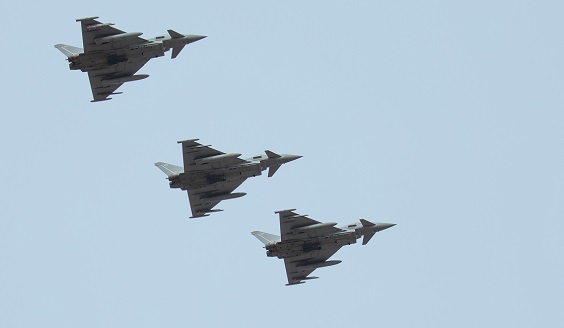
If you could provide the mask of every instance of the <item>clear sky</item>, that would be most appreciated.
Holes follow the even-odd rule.
[[[0,327],[120,327],[492,327],[560,327],[564,321],[564,91],[563,1],[180,1],[152,2],[94,1],[4,1],[0,4],[2,36],[0,142]],[[151,37],[173,30],[209,37],[187,46],[175,61],[168,56],[151,60],[140,72],[150,78],[124,85],[112,101],[93,103],[86,73],[69,70],[64,55],[52,46],[59,43],[81,46],[80,26],[74,19],[91,16],[115,23],[117,28]],[[272,177],[251,178],[238,189],[248,196],[219,204],[226,211],[191,221],[186,193],[172,189],[153,162],[183,163],[177,140],[196,138],[221,150],[251,156],[266,150],[303,155],[300,159],[284,166]],[[398,225],[376,235],[366,247],[357,244],[345,247],[333,257],[343,263],[314,272],[320,279],[287,288],[283,261],[267,257],[261,243],[249,233],[254,230],[279,233],[275,210],[294,208],[316,220],[346,224],[361,218]]]

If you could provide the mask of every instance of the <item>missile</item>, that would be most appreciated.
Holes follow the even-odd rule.
[[[230,193],[224,194],[214,195],[207,197],[202,197],[201,199],[202,201],[211,202],[218,202],[224,200],[232,199],[241,197],[246,195],[246,193],[244,192],[239,192],[235,193]]]
[[[217,161],[226,160],[238,157],[242,155],[238,153],[227,153],[229,154],[224,154],[207,157],[196,159],[194,160],[195,164],[199,165],[207,163],[209,163]]]
[[[341,260],[332,260],[330,261],[320,262],[309,264],[298,266],[295,268],[299,271],[298,272],[314,270],[318,268],[330,266],[338,264],[342,262]]]
[[[313,230],[328,228],[333,227],[338,224],[334,222],[328,222],[326,223],[319,223],[311,225],[300,227],[293,229],[302,232]]]
[[[135,81],[147,78],[150,75],[144,74],[139,74],[137,75],[127,76],[116,78],[104,80],[101,81],[103,87],[111,86],[112,85],[121,84],[127,82]]]
[[[129,33],[124,33],[103,37],[94,39],[96,45],[100,45],[112,42],[120,41],[132,38],[134,38],[138,37],[144,33],[138,32],[131,32]]]

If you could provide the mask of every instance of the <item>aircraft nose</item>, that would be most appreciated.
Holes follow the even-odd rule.
[[[396,225],[397,224],[383,223],[377,223],[376,226],[376,231],[381,231],[387,229]]]
[[[303,156],[297,155],[285,155],[286,159],[286,162],[289,162],[300,158]]]
[[[187,43],[192,43],[198,41],[207,37],[208,36],[194,35],[185,35],[185,39],[189,42]]]

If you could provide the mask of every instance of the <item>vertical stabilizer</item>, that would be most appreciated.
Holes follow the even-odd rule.
[[[56,44],[55,47],[69,58],[75,57],[84,52],[85,51],[81,48],[63,44]]]
[[[155,163],[155,167],[156,166],[169,177],[175,176],[180,174],[184,172],[184,169],[181,167],[166,163],[160,162]]]
[[[254,231],[251,233],[265,245],[268,245],[275,244],[281,240],[280,236],[275,235],[259,231]]]

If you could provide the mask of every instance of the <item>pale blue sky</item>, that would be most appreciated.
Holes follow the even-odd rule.
[[[394,327],[560,327],[564,319],[564,152],[564,47],[562,41],[564,3],[555,1],[172,1],[163,2],[101,1],[95,3],[21,1],[0,3],[2,37],[0,139],[3,158],[0,165],[0,327],[320,327],[365,326]],[[69,70],[64,56],[52,46],[58,42],[81,46],[80,26],[74,19],[91,16],[152,38],[171,29],[209,37],[186,47],[177,59],[155,58],[139,72],[151,77],[122,87],[123,94],[103,103],[91,103],[87,75]],[[252,156],[266,149],[305,156],[281,168],[273,178],[262,176],[249,180],[238,189],[248,196],[220,204],[225,211],[200,220],[191,220],[186,193],[170,189],[164,175],[152,163],[159,161],[182,164],[181,150],[175,141],[194,137],[223,151]],[[318,220],[346,224],[361,218],[399,224],[377,235],[367,246],[347,246],[334,256],[341,264],[315,271],[321,279],[286,288],[283,261],[270,258],[249,231],[279,232],[275,210],[293,208]]]

